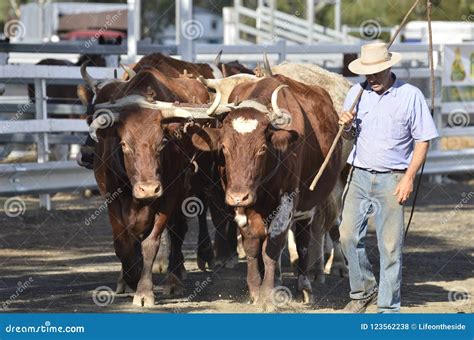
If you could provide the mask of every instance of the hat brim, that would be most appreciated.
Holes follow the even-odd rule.
[[[390,52],[390,60],[372,65],[366,65],[362,64],[360,58],[357,59],[351,62],[348,66],[349,69],[352,73],[360,75],[365,75],[374,74],[382,71],[389,68],[394,65],[398,63],[402,58],[402,54],[395,52]]]

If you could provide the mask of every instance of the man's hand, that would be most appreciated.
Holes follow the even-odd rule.
[[[347,129],[351,125],[353,121],[355,116],[354,112],[347,111],[343,111],[340,116],[338,124],[341,125],[342,125]]]
[[[394,196],[397,196],[398,203],[401,204],[405,204],[408,199],[413,191],[413,187],[414,177],[405,174],[402,178],[398,184],[394,193]]]

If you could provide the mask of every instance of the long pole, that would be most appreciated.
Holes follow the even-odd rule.
[[[344,127],[341,125],[335,138],[327,154],[325,159],[318,172],[314,178],[310,186],[310,190],[313,191],[315,187],[322,175],[328,164],[331,157],[334,152],[336,146],[341,138]],[[404,26],[409,16],[415,8],[419,1],[420,0],[416,0],[412,6],[403,18],[401,23],[396,32],[395,32],[387,46],[387,49],[389,49],[395,40],[397,36],[401,30]],[[365,86],[361,86],[361,88],[352,105],[351,106],[350,111],[353,112],[363,93]]]
[[[434,115],[435,95],[435,81],[434,70],[433,49],[432,28],[431,23],[431,19],[432,5],[431,0],[427,0],[427,17],[428,27],[429,49],[429,54],[428,56],[429,60],[430,72],[431,102],[431,106],[430,110],[432,117]],[[406,238],[410,227],[414,212],[419,191],[421,183],[425,165],[425,160],[422,165],[419,178],[417,183],[412,206],[404,237]]]

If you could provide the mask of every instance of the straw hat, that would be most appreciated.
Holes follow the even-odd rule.
[[[394,65],[400,61],[402,57],[400,53],[393,52],[389,52],[385,43],[372,43],[361,46],[361,57],[351,62],[348,66],[349,70],[355,74],[364,75],[374,74],[389,68]]]

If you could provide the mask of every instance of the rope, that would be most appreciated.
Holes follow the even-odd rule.
[[[433,50],[432,33],[431,18],[432,4],[430,0],[427,0],[427,11],[428,33],[429,46],[428,51],[429,55],[428,55],[430,71],[430,76],[431,106],[430,111],[432,118],[434,114],[435,96],[435,82],[434,69]],[[416,189],[410,214],[409,220],[406,228],[404,237],[406,239],[411,222],[413,217],[417,199],[421,183],[425,165],[425,161],[424,161],[421,168],[420,175],[417,182]]]

